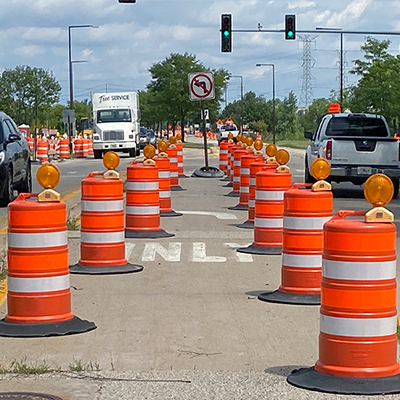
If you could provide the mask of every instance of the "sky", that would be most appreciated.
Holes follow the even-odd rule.
[[[272,67],[256,67],[256,63],[274,63],[276,73],[276,97],[283,99],[293,90],[301,105],[303,80],[303,43],[299,33],[294,41],[284,40],[284,33],[257,32],[258,23],[265,29],[284,29],[284,14],[296,14],[296,30],[313,30],[317,27],[340,28],[345,31],[400,32],[400,2],[396,0],[314,0],[137,0],[135,4],[122,4],[115,0],[0,0],[0,72],[21,65],[42,68],[52,72],[62,87],[60,103],[67,104],[69,96],[68,59],[68,26],[88,24],[97,28],[71,28],[72,61],[86,61],[73,64],[74,99],[79,101],[90,98],[91,93],[145,90],[151,79],[148,69],[153,64],[163,60],[173,53],[190,53],[196,55],[197,59],[210,68],[225,68],[233,75],[243,77],[244,93],[251,90],[269,100],[272,96]],[[331,90],[338,90],[340,35],[337,31],[332,33],[312,33],[311,54],[313,59],[311,73],[313,98],[329,97]],[[357,76],[350,74],[354,60],[364,57],[360,47],[365,41],[365,34],[344,34],[345,86],[356,84]],[[253,32],[234,32],[232,38],[232,53],[221,53],[220,22],[222,13],[231,13],[233,30],[248,30]],[[240,99],[240,77],[230,79],[226,97],[228,103]],[[400,36],[376,36],[377,39],[391,39],[390,54],[399,54]]]

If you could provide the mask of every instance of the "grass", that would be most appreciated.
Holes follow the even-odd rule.
[[[45,360],[41,361],[29,362],[25,359],[21,361],[14,360],[7,366],[0,365],[0,374],[14,373],[15,374],[36,375],[43,374],[53,371],[49,366]]]
[[[277,148],[284,147],[299,149],[306,149],[310,142],[309,140],[304,140],[298,139],[300,140],[279,140],[276,142]]]
[[[79,230],[80,228],[80,215],[77,215],[73,217],[69,217],[66,224],[67,226],[67,230],[71,230],[69,231],[75,230]]]
[[[204,149],[204,144],[202,143],[191,143],[185,142],[184,144],[183,142],[183,147],[186,148],[193,148]],[[212,148],[213,146],[213,145],[208,143],[207,146],[207,148]]]
[[[86,365],[82,360],[78,360],[74,359],[73,363],[69,363],[69,370],[73,372],[93,371],[100,371],[100,367],[98,363],[93,363],[90,361]]]
[[[397,337],[399,344],[400,342],[400,321],[398,318],[397,325]]]

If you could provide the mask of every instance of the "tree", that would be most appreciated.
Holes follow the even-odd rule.
[[[304,131],[300,123],[299,118],[297,112],[297,99],[293,91],[291,91],[288,96],[284,98],[284,100],[278,103],[276,109],[276,133],[277,138],[282,139],[297,139],[302,138]]]
[[[7,69],[3,71],[0,77],[0,104],[3,110],[11,116],[18,124],[25,123],[30,124],[37,119],[39,114],[57,102],[61,91],[61,87],[54,77],[52,73],[40,68],[25,66],[18,66],[14,69]]]
[[[328,107],[329,109],[330,100],[325,98],[317,98],[319,99],[314,99],[312,103],[308,108],[303,115],[299,116],[299,120],[305,131],[312,132],[316,132],[317,129],[321,120],[327,113]]]

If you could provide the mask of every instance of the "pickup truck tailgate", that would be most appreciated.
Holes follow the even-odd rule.
[[[331,165],[353,165],[358,166],[362,165],[369,166],[382,166],[399,167],[399,149],[398,140],[390,138],[386,139],[336,138],[332,139],[332,154]]]

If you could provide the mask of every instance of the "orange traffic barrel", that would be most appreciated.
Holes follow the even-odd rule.
[[[248,229],[254,229],[255,202],[256,184],[256,173],[257,173],[263,170],[270,169],[276,170],[279,165],[275,162],[271,163],[267,163],[259,161],[255,161],[250,164],[249,192],[248,213],[248,219],[243,223],[237,226],[241,228]]]
[[[178,177],[181,178],[186,178],[186,175],[184,174],[183,163],[183,146],[182,141],[178,140],[176,143],[177,153],[178,171]]]
[[[238,148],[233,151],[233,167],[232,172],[233,170],[232,178],[233,188],[231,192],[226,195],[226,196],[231,197],[239,197],[240,193],[240,178],[241,162],[241,158],[245,155],[249,154],[249,151],[240,146],[238,146]]]
[[[62,159],[68,159],[69,157],[69,143],[68,139],[61,139],[59,143],[59,147],[60,157]]]
[[[151,238],[170,237],[175,235],[168,233],[160,228],[159,184],[158,169],[157,165],[146,165],[134,161],[127,167],[126,204],[126,229],[125,234],[126,238]]]
[[[90,173],[81,181],[81,241],[80,248],[81,254],[79,263],[70,267],[70,272],[80,274],[115,274],[139,272],[143,270],[143,266],[128,263],[125,257],[125,233],[123,199],[123,183],[121,179],[115,178],[104,178],[102,173]]]
[[[86,158],[88,156],[89,152],[89,139],[82,138],[84,139],[82,139],[82,143],[83,157]]]
[[[228,147],[229,143],[226,141],[224,140],[220,142],[219,149],[219,169],[224,172],[226,173],[228,168]]]
[[[233,187],[233,153],[234,149],[237,149],[241,147],[237,146],[234,142],[229,143],[228,141],[228,162],[226,174],[228,176],[222,180],[227,181],[229,180],[229,183],[224,186],[226,187]]]
[[[355,217],[364,217],[365,212],[341,210],[329,221],[324,224],[324,242],[321,289],[319,352],[319,358],[314,367],[295,371],[288,377],[288,382],[299,387],[328,392],[356,394],[387,394],[400,392],[400,366],[397,361],[397,319],[396,302],[397,298],[396,279],[396,226],[391,222],[366,222]]]
[[[171,187],[170,166],[170,162],[168,157],[166,153],[161,152],[158,156],[154,157],[153,158],[158,168],[159,186],[159,193],[160,215],[162,217],[166,217],[181,216],[182,214],[174,211],[171,206]]]
[[[44,140],[40,138],[37,138],[37,144],[36,157],[39,161],[43,163],[48,161],[48,146],[47,141]]]
[[[166,150],[166,152],[169,158],[170,163],[171,185],[171,191],[180,191],[187,190],[182,188],[179,184],[178,162],[177,153],[177,149],[175,144],[170,144]]]
[[[264,159],[262,155],[246,154],[241,157],[240,174],[239,200],[239,202],[236,206],[228,207],[229,209],[236,210],[248,210],[249,199],[250,189],[250,165],[254,162],[259,161],[260,163]]]
[[[76,158],[84,158],[84,152],[83,143],[83,139],[79,138],[77,138],[74,142],[74,154]]]
[[[295,304],[316,305],[320,304],[323,242],[323,224],[332,218],[333,200],[332,190],[316,191],[311,190],[312,184],[306,184],[295,183],[284,195],[283,236],[281,279],[281,285],[277,291],[258,295],[259,300],[278,303]]]
[[[73,315],[71,308],[70,278],[68,266],[68,242],[66,222],[66,204],[60,201],[39,202],[35,194],[21,193],[13,202],[8,205],[8,272],[7,315],[0,323],[0,336],[21,337],[33,337],[54,336],[85,332],[96,328],[95,324],[81,319]]]
[[[240,248],[236,250],[243,253],[275,255],[282,253],[283,233],[284,194],[291,186],[291,172],[278,172],[279,168],[276,170],[272,169],[258,172],[256,176],[255,216],[254,221],[254,239],[253,244],[246,248]]]
[[[28,135],[26,139],[28,144],[29,150],[33,151],[34,149],[34,138],[32,136]]]
[[[94,155],[93,146],[93,141],[92,139],[88,139],[88,155]]]

